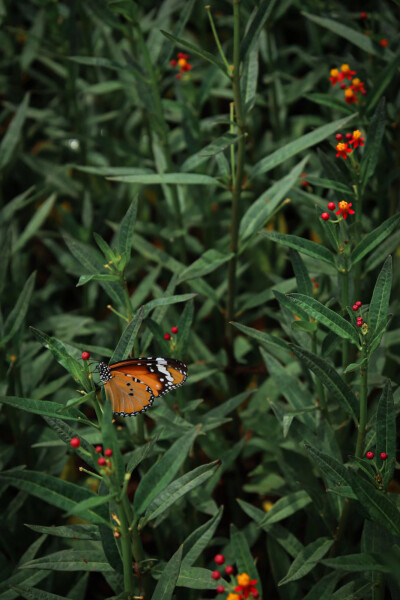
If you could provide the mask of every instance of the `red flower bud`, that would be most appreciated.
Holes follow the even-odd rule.
[[[225,561],[225,557],[221,554],[217,554],[214,558],[215,563],[219,565],[223,564]]]
[[[382,47],[387,47],[388,45],[388,40],[386,38],[382,38],[384,39],[381,39],[379,43],[381,46]]]
[[[218,585],[220,586],[217,586],[216,590],[218,594],[220,594],[224,593],[225,589],[223,585]]]
[[[347,87],[345,83],[341,83],[340,86],[341,89],[346,89],[346,87]]]
[[[330,216],[328,213],[325,212],[321,214],[321,216],[322,220],[327,221],[329,220]]]
[[[112,449],[108,449],[110,448],[106,449],[104,453],[106,455],[104,456],[111,457],[113,453]]]
[[[352,139],[352,137],[353,137],[351,133],[346,133],[345,135],[345,139],[348,140]]]
[[[380,458],[381,460],[385,460],[389,457],[388,456],[386,452],[381,452],[380,454]]]
[[[80,438],[74,437],[70,439],[70,444],[72,448],[78,448],[81,444]]]
[[[228,575],[232,575],[234,571],[234,567],[230,565],[227,565],[225,568],[225,573]]]
[[[102,447],[103,446],[99,445],[95,447],[95,451],[98,453],[101,453],[102,451]]]
[[[171,328],[171,332],[174,334],[177,334],[178,332],[178,327],[175,326]]]
[[[174,67],[177,65],[177,61],[174,59],[173,58],[170,62],[170,64],[173,68]]]
[[[335,139],[340,142],[341,140],[342,142],[343,137],[344,136],[340,133],[339,133],[335,135]]]
[[[98,465],[101,466],[105,466],[106,464],[106,459],[103,457],[102,457],[98,459]]]
[[[171,339],[171,335],[169,333],[165,333],[167,334],[164,334],[164,338],[167,342],[168,341]]]
[[[253,590],[252,592],[251,590],[251,596],[252,594],[253,598],[259,598],[259,592],[257,590]]]
[[[221,573],[218,571],[216,570],[212,572],[211,577],[215,580],[217,580],[221,578]]]
[[[86,351],[82,352],[81,356],[82,360],[89,360],[90,356],[90,353]]]
[[[365,12],[361,12],[360,15],[360,19],[366,19],[367,17],[367,13]]]
[[[366,454],[366,458],[370,460],[372,460],[374,457],[374,453],[372,451],[368,451]]]
[[[352,309],[355,313],[357,311],[359,307],[358,306],[356,303],[355,305],[353,305]]]
[[[336,206],[334,202],[329,202],[327,206],[328,210],[333,211],[336,209]]]
[[[362,304],[360,301],[356,301],[355,303],[359,308],[363,305]]]

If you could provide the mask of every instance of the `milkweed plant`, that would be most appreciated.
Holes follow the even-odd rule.
[[[400,187],[399,8],[396,3],[364,4],[233,0],[209,5],[196,0],[148,2],[93,0],[83,2],[4,0],[0,10],[3,52],[0,159],[2,196],[0,212],[1,274],[0,600],[26,599],[259,600],[400,599],[400,516],[396,421],[399,410],[400,314],[399,301]],[[175,378],[171,365],[178,365],[182,378]],[[132,377],[132,387],[124,388],[123,377]],[[138,357],[158,359],[139,365]]]

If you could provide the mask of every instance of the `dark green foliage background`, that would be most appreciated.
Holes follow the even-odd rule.
[[[130,501],[154,464],[169,452],[177,467],[158,494],[174,479],[203,468],[205,480],[143,526],[141,537],[148,562],[141,572],[148,578],[146,598],[214,598],[213,556],[221,551],[236,568],[257,578],[264,599],[393,598],[400,594],[397,564],[400,552],[395,424],[399,403],[399,198],[400,130],[398,1],[352,7],[346,2],[240,2],[241,90],[246,123],[242,134],[231,121],[232,83],[218,53],[203,1],[105,1],[3,0],[0,5],[2,59],[0,127],[1,210],[0,215],[1,368],[0,463],[0,600],[18,598],[126,598],[117,549],[106,527],[92,524],[110,516],[104,505],[85,514],[85,541],[53,535],[42,527],[76,524],[73,506],[98,488],[79,467],[95,470],[97,462],[71,450],[67,442],[74,434],[87,441],[86,450],[106,441],[121,449],[120,468],[133,473],[127,489]],[[381,442],[391,455],[383,470],[384,492],[373,486],[374,473],[368,463],[354,459],[357,431],[345,402],[353,403],[357,416],[360,393],[359,366],[345,376],[342,369],[343,347],[334,327],[310,312],[311,276],[317,280],[316,300],[350,321],[357,337],[353,316],[346,313],[340,286],[340,252],[330,251],[332,238],[319,217],[329,201],[352,200],[352,176],[344,161],[335,158],[335,133],[362,129],[367,144],[353,153],[361,163],[363,206],[358,226],[349,216],[346,232],[351,250],[369,233],[370,247],[350,275],[348,305],[359,299],[367,306],[384,263],[386,276],[379,309],[392,315],[390,326],[369,359],[368,426],[363,452]],[[57,419],[54,407],[79,397],[77,390],[91,391],[79,356],[87,349],[94,360],[110,360],[127,324],[123,317],[135,320],[134,353],[182,358],[190,368],[186,386],[158,401],[145,417],[117,421],[113,430],[96,430],[86,422],[97,420],[92,400],[78,406],[87,421]],[[227,325],[228,268],[232,226],[231,150],[237,151],[240,136],[246,150],[239,208],[240,220],[234,320],[237,327]],[[329,69],[347,62],[367,86],[361,105],[347,106],[339,89],[329,86]],[[32,482],[21,484],[21,466],[40,477],[76,484],[70,504],[44,501],[47,492],[33,493]],[[228,63],[233,64],[233,2],[212,3],[211,9]],[[79,280],[84,275],[109,274],[110,248],[128,262],[113,281]],[[169,61],[180,51],[188,51],[193,68],[188,78],[177,79]],[[341,392],[316,369],[308,351],[320,356],[342,382]],[[29,563],[65,551],[67,567]],[[210,533],[182,566],[179,545],[184,543],[183,561],[202,528]],[[348,494],[352,516],[339,540],[335,538]],[[162,336],[176,325],[180,328],[173,348]],[[264,501],[280,502],[273,514],[262,509]],[[156,487],[162,468],[141,486]],[[323,385],[327,387],[327,409],[320,410]],[[109,245],[103,257],[96,233]],[[304,240],[294,243],[278,234],[292,234]],[[306,172],[311,186],[302,188],[300,175]],[[299,292],[308,297],[305,302],[285,294]],[[202,51],[173,42],[179,37]],[[130,352],[124,337],[117,351]],[[360,360],[355,346],[348,362]],[[295,314],[309,325],[293,325]],[[62,358],[56,340],[61,340],[66,353]],[[311,317],[321,321],[313,334]],[[360,9],[368,12],[367,22],[359,18]],[[144,590],[135,578],[136,594]],[[320,246],[303,248],[311,240]]]

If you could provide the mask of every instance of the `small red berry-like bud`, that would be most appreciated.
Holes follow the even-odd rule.
[[[216,570],[212,572],[211,577],[215,580],[217,580],[221,578],[221,573],[218,571]]]
[[[335,135],[335,139],[340,142],[341,140],[342,142],[343,137],[344,136],[340,133],[339,133]]]
[[[259,592],[257,590],[253,590],[251,593],[252,597],[255,598],[259,598]]]
[[[215,563],[219,565],[223,564],[225,561],[225,557],[221,554],[217,554],[214,558]]]
[[[366,458],[370,460],[372,460],[374,457],[374,453],[372,451],[368,451],[366,454]]]
[[[102,447],[103,446],[99,445],[95,447],[95,451],[98,453],[101,453],[102,451]]]
[[[356,301],[355,303],[359,308],[363,305],[362,304],[360,301]]]
[[[346,89],[346,84],[344,83],[342,83],[341,82],[340,87],[342,90],[345,89]]]
[[[361,19],[365,20],[367,17],[367,13],[365,12],[361,12],[360,15],[360,19]]]
[[[324,212],[324,213],[321,214],[321,216],[322,220],[327,221],[331,218],[330,217],[329,213]]]
[[[232,575],[234,571],[234,567],[230,565],[227,565],[225,568],[225,573],[228,575]]]
[[[333,211],[336,209],[336,206],[334,202],[329,202],[327,206],[328,210]]]
[[[175,76],[176,79],[179,80],[183,77],[182,76],[181,73],[177,73]]]
[[[89,360],[90,356],[90,353],[86,351],[82,352],[81,356],[82,360]]]
[[[165,333],[167,334],[164,334],[164,338],[167,342],[168,341],[171,339],[171,335],[169,333]]]
[[[120,532],[117,530],[115,530],[114,533],[114,537],[116,538],[120,538],[121,536]]]
[[[381,460],[385,460],[389,457],[388,456],[386,452],[381,452],[380,454],[380,458]]]
[[[171,328],[171,332],[174,334],[177,334],[178,332],[178,327],[175,326]]]
[[[98,459],[98,465],[101,466],[105,466],[106,464],[106,459],[103,457],[102,457]]]
[[[173,58],[170,62],[170,64],[173,68],[174,67],[177,65],[177,61],[174,59]]]
[[[72,448],[78,448],[81,444],[80,438],[74,437],[70,439],[70,444]]]
[[[220,594],[224,593],[225,589],[223,585],[218,585],[220,586],[217,586],[216,590],[218,594]]]
[[[381,46],[382,47],[387,47],[388,45],[388,40],[386,38],[382,38],[384,39],[381,39],[379,43]]]
[[[351,133],[346,133],[345,135],[345,139],[348,140],[352,139],[352,137],[353,137]]]
[[[105,453],[104,451],[105,456],[110,457],[114,454],[113,453],[112,449],[109,449],[109,448],[105,450]]]
[[[357,311],[359,307],[357,307],[359,306],[355,304],[356,305],[353,305],[352,309],[355,313]]]
[[[362,327],[363,323],[362,320],[358,321],[357,319],[357,327]]]

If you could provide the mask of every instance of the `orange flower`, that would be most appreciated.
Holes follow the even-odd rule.
[[[241,600],[241,597],[237,594],[229,593],[229,594],[226,600]]]
[[[332,86],[336,85],[336,83],[342,81],[344,77],[344,75],[336,68],[332,69],[331,68],[329,80],[331,81]]]
[[[347,155],[351,153],[353,150],[349,148],[347,143],[338,143],[335,148],[337,152],[336,157],[341,157],[346,160],[347,159]]]
[[[176,79],[181,79],[183,73],[184,73],[192,69],[192,65],[188,62],[189,56],[189,55],[185,53],[179,52],[177,55],[177,60],[173,59],[169,62],[172,67],[179,67],[180,72],[176,75]]]
[[[353,149],[355,149],[359,146],[364,146],[364,139],[365,138],[361,137],[361,132],[358,130],[354,130],[353,133],[351,140],[348,142],[353,145]]]
[[[342,201],[340,202],[339,203],[339,209],[336,213],[336,215],[342,215],[343,219],[347,219],[348,214],[355,214],[355,210],[351,209],[352,203],[347,203],[346,201]]]
[[[248,573],[243,573],[238,575],[237,576],[237,580],[239,585],[235,588],[235,591],[240,592],[240,600],[243,598],[247,599],[251,593],[253,598],[258,598],[259,596],[257,588],[255,586],[258,580],[250,580]]]
[[[351,70],[348,64],[343,64],[341,67],[342,80],[346,78],[350,80],[355,74],[356,76],[356,71]]]
[[[364,95],[367,93],[364,87],[365,84],[358,78],[356,78],[352,80],[352,84],[350,87],[350,89],[357,93],[359,92]]]
[[[345,94],[345,101],[349,104],[357,102],[357,98],[356,95],[351,88],[347,88],[345,91],[344,96]]]

